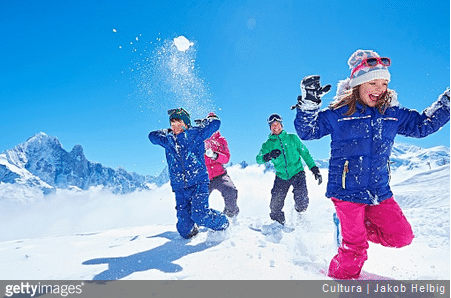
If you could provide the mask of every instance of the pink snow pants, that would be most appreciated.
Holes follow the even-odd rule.
[[[414,235],[410,225],[396,201],[392,198],[383,201],[377,205],[370,205],[348,202],[332,198],[341,225],[342,243],[338,250],[338,254],[334,256],[330,263],[329,267],[328,276],[338,279],[358,279],[363,265],[367,258],[368,241],[380,244],[387,247],[394,247],[398,248],[406,246],[412,242]]]

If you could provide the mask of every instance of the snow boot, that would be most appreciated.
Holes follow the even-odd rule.
[[[193,228],[189,234],[187,235],[186,239],[189,239],[197,235],[199,231],[197,225],[195,224]]]
[[[281,224],[282,225],[286,224],[285,223],[285,216],[283,212],[281,211],[276,213],[271,212],[270,214],[270,218],[275,221]]]
[[[234,210],[224,209],[223,213],[230,219],[236,217],[238,215],[239,211],[239,210],[237,207],[236,210]]]

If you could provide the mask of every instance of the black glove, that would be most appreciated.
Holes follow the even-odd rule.
[[[296,107],[301,107],[304,102],[308,101],[312,102],[316,104],[321,104],[321,97],[330,91],[331,87],[329,84],[321,87],[320,80],[320,75],[311,75],[303,78],[300,85],[301,89],[302,95],[298,96],[297,100],[298,102],[296,106],[292,106],[292,110]]]
[[[215,119],[220,120],[220,118],[215,114],[214,113],[210,113],[206,118],[202,119],[196,119],[194,120],[195,124],[199,126],[204,125],[207,123],[208,119]]]
[[[264,161],[267,162],[271,160],[272,159],[279,157],[281,153],[281,150],[277,149],[272,150],[271,152],[267,153],[263,156]]]
[[[322,182],[322,177],[320,173],[319,168],[316,166],[315,166],[310,169],[314,175],[316,180],[318,180],[318,184],[319,186]]]
[[[194,121],[196,125],[201,126],[205,126],[203,125],[207,124],[207,120],[208,122],[207,118],[203,118],[205,119],[195,119]]]
[[[318,75],[309,75],[311,76],[304,77],[302,81],[301,82],[302,100],[309,100],[319,104],[321,101],[321,97],[330,91],[331,87],[331,85],[326,85],[322,87],[321,88],[320,80],[320,76]]]

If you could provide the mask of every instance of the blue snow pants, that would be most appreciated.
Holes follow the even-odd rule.
[[[209,228],[216,231],[224,230],[229,226],[229,222],[226,216],[222,212],[209,208],[209,191],[208,182],[206,183],[202,183],[186,188],[175,190],[177,218],[178,220],[176,226],[179,233],[182,237],[187,238],[190,233],[194,228],[195,224]]]

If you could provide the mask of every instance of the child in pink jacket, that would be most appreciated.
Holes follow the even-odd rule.
[[[237,190],[229,175],[223,165],[228,163],[230,159],[230,154],[227,141],[220,133],[219,131],[216,131],[210,138],[205,141],[205,146],[206,152],[204,156],[210,181],[209,188],[210,195],[213,190],[218,190],[224,199],[224,213],[229,217],[234,217],[238,215],[239,211],[237,204]],[[208,114],[207,118],[218,118],[213,112]]]

